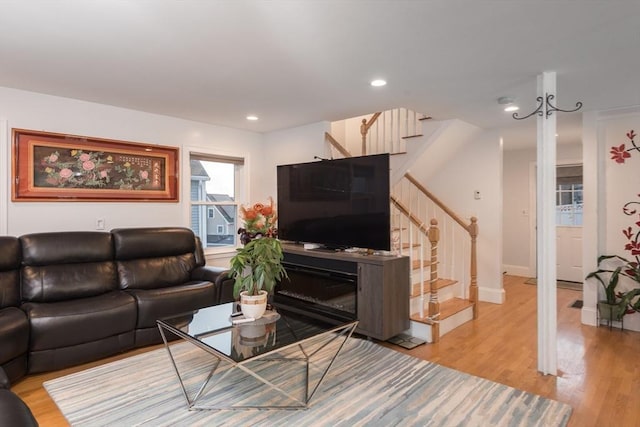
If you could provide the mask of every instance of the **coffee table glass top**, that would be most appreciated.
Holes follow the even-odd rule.
[[[337,321],[330,323],[300,314],[289,312],[279,308],[275,312],[267,311],[262,318],[252,322],[233,324],[231,315],[234,311],[235,302],[203,308],[191,313],[159,320],[161,324],[182,338],[200,343],[236,362],[241,362],[291,345],[301,341],[347,325],[352,322]]]

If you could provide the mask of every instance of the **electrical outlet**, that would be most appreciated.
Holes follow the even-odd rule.
[[[103,218],[97,218],[96,220],[95,229],[98,230],[104,230],[105,228],[105,219]]]

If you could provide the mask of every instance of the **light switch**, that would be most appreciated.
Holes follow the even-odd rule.
[[[104,230],[105,228],[105,219],[103,218],[97,218],[96,221],[95,229],[98,230]]]

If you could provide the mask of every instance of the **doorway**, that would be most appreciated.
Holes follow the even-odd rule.
[[[556,170],[556,219],[557,281],[576,282],[577,288],[582,288],[578,284],[582,284],[584,277],[582,263],[582,238],[583,232],[582,228],[583,212],[583,180],[582,165],[580,161],[559,161]],[[537,248],[536,233],[536,170],[535,163],[531,163],[530,172],[530,255],[530,269],[533,273],[537,270],[536,255]]]
[[[582,165],[558,165],[556,169],[556,230],[557,252],[557,280],[582,283],[583,279],[582,256],[582,234],[583,200]]]

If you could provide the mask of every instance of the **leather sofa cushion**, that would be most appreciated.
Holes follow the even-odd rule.
[[[111,234],[106,232],[54,232],[50,233],[37,233],[24,235],[19,238],[21,243],[23,260],[24,264],[30,266],[42,266],[56,264],[69,264],[108,261],[113,260],[113,246]]]
[[[23,266],[22,273],[22,300],[30,302],[51,302],[95,296],[114,290],[118,290],[117,272],[113,258],[113,239],[109,233],[97,232],[57,232],[53,233],[38,233],[21,236]]]
[[[111,232],[114,240],[115,258],[120,261],[144,258],[152,258],[165,257],[185,254],[187,253],[194,254],[196,247],[196,241],[195,236],[191,230],[187,228],[177,227],[154,227],[152,228],[137,228],[115,229]]]
[[[18,238],[10,236],[0,236],[0,309],[6,307],[12,306],[16,307],[20,304],[19,274],[19,270],[21,263],[21,250]]]
[[[21,258],[21,254],[20,243],[18,238],[10,236],[0,236],[0,271],[14,270],[20,268]]]
[[[24,266],[22,272],[22,297],[24,301],[33,302],[54,302],[95,296],[119,289],[117,272],[115,264],[109,260],[105,262],[99,262],[37,266]]]
[[[125,261],[118,261],[117,265],[120,287],[123,289],[153,289],[181,285],[190,280],[190,273],[195,267],[195,260],[193,254],[183,254],[183,255],[163,257],[159,258],[147,258]]]
[[[137,329],[157,326],[155,322],[159,319],[188,312],[214,304],[216,297],[216,288],[214,283],[207,281],[203,282],[188,282],[181,286],[177,286],[169,288],[147,290],[133,289],[128,290],[137,301],[138,311]]]
[[[15,307],[0,309],[0,365],[6,362],[26,353],[28,348],[29,338],[29,323],[27,317],[23,311]]]
[[[19,270],[13,270],[9,271],[0,271],[0,309],[7,307],[17,307],[20,303],[20,274]]]
[[[36,351],[70,346],[89,342],[131,331],[135,328],[137,313],[135,301],[133,297],[125,292],[115,291],[100,296],[53,303],[24,303],[21,308],[27,313],[31,326],[30,351]]]

